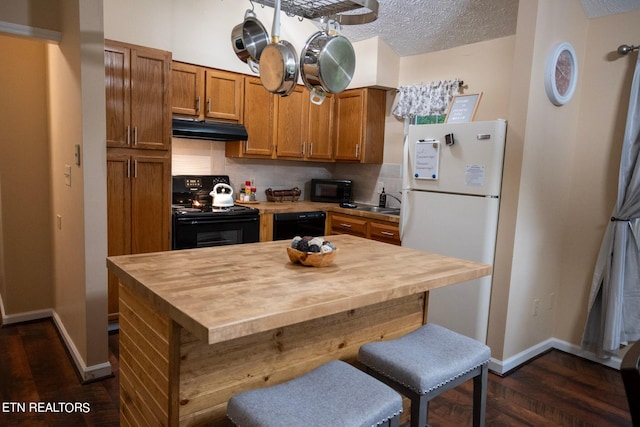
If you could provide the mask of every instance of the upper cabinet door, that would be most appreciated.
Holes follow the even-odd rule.
[[[244,83],[244,76],[240,74],[210,69],[206,69],[206,82],[205,87],[206,93],[205,117],[213,119],[242,123],[243,119]]]
[[[336,143],[335,160],[349,160],[360,161],[362,151],[363,129],[361,123],[365,119],[364,108],[364,93],[359,90],[348,91],[338,94],[338,100],[336,116]]]
[[[285,97],[276,97],[276,117],[275,130],[276,152],[278,158],[296,158],[301,159],[305,156],[306,146],[306,112],[309,104],[307,93],[302,86],[296,86],[293,92]]]
[[[194,65],[177,62],[173,62],[171,74],[171,97],[172,113],[177,115],[188,116],[202,120],[204,119],[204,105],[205,101],[204,97],[205,75],[204,68]]]
[[[248,140],[241,144],[241,152],[233,154],[236,157],[242,157],[246,155],[252,156],[271,157],[273,152],[274,99],[273,95],[264,88],[259,78],[246,76],[245,79],[245,85],[244,124],[248,134]],[[226,147],[232,147],[234,143],[228,143]]]
[[[170,80],[171,53],[169,52],[111,41],[105,41],[105,63],[106,67],[105,78],[106,89],[107,147],[143,148],[169,150],[171,141]]]
[[[169,149],[171,141],[170,85],[171,54],[167,52],[144,48],[132,49],[131,62],[131,95],[133,135],[133,148]]]
[[[305,116],[307,121],[306,152],[306,158],[312,160],[325,161],[329,161],[333,159],[334,108],[335,102],[335,96],[327,93],[327,97],[321,105],[317,105],[308,101],[308,114]],[[305,99],[309,99],[310,92],[305,88],[304,95]]]
[[[112,147],[128,147],[131,141],[130,84],[130,49],[124,46],[106,45],[104,53],[105,67],[106,109],[106,138],[107,146]]]
[[[349,161],[363,163],[381,164],[383,160],[385,121],[386,92],[380,89],[366,88],[347,90],[337,95],[336,115],[336,141],[334,157],[336,161]]]

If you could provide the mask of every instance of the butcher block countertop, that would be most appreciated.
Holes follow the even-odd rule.
[[[489,265],[423,252],[347,235],[326,236],[338,249],[336,260],[332,265],[322,268],[307,267],[289,262],[286,249],[288,241],[277,241],[187,250],[109,257],[107,261],[108,268],[117,275],[122,284],[129,287],[148,302],[153,309],[167,315],[204,342],[212,344],[391,300],[491,274]]]
[[[262,201],[247,203],[236,201],[236,204],[244,205],[258,209],[261,214],[267,214],[297,212],[306,212],[317,211],[334,212],[367,218],[387,221],[395,223],[399,223],[399,216],[356,210],[357,209],[341,208],[337,203],[327,203],[306,201],[286,202],[270,202]]]

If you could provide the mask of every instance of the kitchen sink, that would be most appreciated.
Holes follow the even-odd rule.
[[[400,215],[400,208],[392,208],[372,206],[359,206],[354,209],[356,210],[369,212],[373,212],[382,214],[393,215]]]

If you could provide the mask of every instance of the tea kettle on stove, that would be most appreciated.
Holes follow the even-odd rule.
[[[214,186],[213,190],[209,193],[213,198],[213,204],[212,202],[214,208],[231,207],[234,205],[233,194],[233,189],[228,185],[224,183],[219,183]],[[220,192],[217,191],[220,189]]]

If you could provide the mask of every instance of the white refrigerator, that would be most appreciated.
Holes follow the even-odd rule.
[[[411,125],[406,136],[403,152],[401,230],[402,246],[425,251],[461,258],[493,265],[496,242],[506,131],[506,120],[447,124]],[[492,284],[492,275],[453,285],[431,291],[429,295],[428,321],[435,323],[486,343]]]

